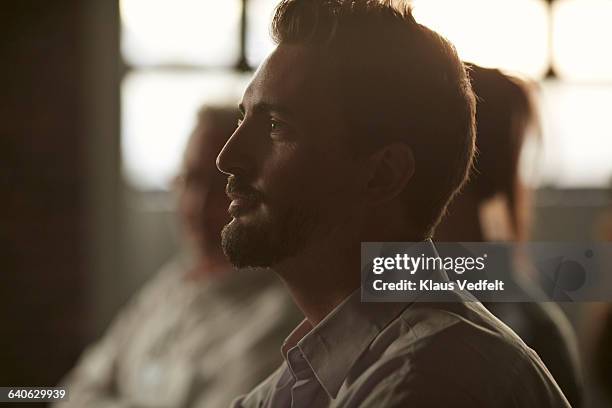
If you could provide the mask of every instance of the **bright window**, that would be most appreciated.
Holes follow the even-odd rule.
[[[184,65],[233,66],[239,54],[239,37],[240,17],[242,4],[240,0],[121,0],[120,5],[122,25],[122,51],[125,61],[131,65],[139,66],[171,64]]]
[[[543,183],[565,187],[588,187],[608,185],[609,181],[612,176],[612,123],[609,119],[612,96],[612,84],[608,86],[573,84],[564,83],[559,81],[546,81],[541,85],[540,106],[543,130],[542,162],[540,166],[541,179],[539,184]]]
[[[612,0],[559,0],[551,2],[540,0],[413,0],[415,19],[445,36],[455,44],[462,59],[482,65],[529,77],[541,83],[541,91],[537,100],[542,122],[543,144],[539,154],[531,162],[530,180],[536,185],[549,184],[566,187],[605,186],[612,175],[612,125],[608,122],[610,102],[612,98],[612,53],[608,44],[612,38]],[[123,175],[130,185],[143,191],[166,189],[168,182],[177,172],[185,142],[195,122],[196,111],[204,103],[237,102],[250,75],[247,71],[255,69],[273,48],[269,33],[269,23],[278,0],[121,0],[122,36],[122,54],[128,70],[122,85],[122,130],[121,140]],[[558,77],[545,77],[550,72],[556,73]]]
[[[278,4],[278,0],[249,0],[247,3],[247,26],[248,30],[246,56],[248,61],[251,66],[256,67],[261,63],[266,55],[273,50],[274,46],[270,36],[269,29],[275,6]]]
[[[186,142],[196,123],[196,113],[203,103],[237,105],[248,77],[231,72],[187,72],[165,70],[160,72],[153,71],[133,72],[125,78],[122,87],[122,108],[121,147],[123,158],[123,172],[129,183],[145,190],[160,190],[167,189],[170,181],[177,174]]]
[[[548,5],[542,0],[514,0],[510,1],[494,0],[413,0],[414,12],[416,20],[448,38],[456,47],[461,58],[485,67],[492,67],[522,74],[534,78],[541,78],[548,70]]]
[[[553,36],[553,62],[556,72],[562,79],[585,82],[612,82],[612,0],[558,0],[553,6],[554,31]]]

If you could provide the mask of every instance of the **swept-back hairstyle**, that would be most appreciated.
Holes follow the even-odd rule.
[[[277,44],[304,44],[320,52],[321,61],[327,64],[340,99],[346,122],[353,138],[351,145],[356,154],[368,153],[392,141],[405,142],[412,149],[416,164],[415,173],[402,194],[406,204],[406,218],[423,238],[431,236],[449,202],[464,182],[471,166],[474,147],[474,126],[475,102],[466,70],[452,45],[441,36],[416,22],[408,5],[403,1],[365,0],[283,0],[276,9],[271,28],[273,38]]]

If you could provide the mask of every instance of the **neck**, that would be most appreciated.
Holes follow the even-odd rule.
[[[359,222],[349,219],[346,230],[337,229],[328,234],[324,239],[320,239],[303,250],[300,254],[282,261],[273,268],[288,288],[295,302],[310,323],[315,326],[345,299],[361,286],[361,241],[381,242],[402,241],[422,241],[412,233],[413,229],[397,222],[397,210],[392,214],[387,214],[378,222],[373,222],[363,230],[360,229]]]
[[[343,248],[333,245],[321,246],[317,248],[308,248],[299,255],[286,260],[275,266],[274,270],[281,278],[289,290],[295,302],[310,323],[315,326],[337,306],[360,286],[360,242]]]

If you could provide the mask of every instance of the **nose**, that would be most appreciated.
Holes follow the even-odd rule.
[[[216,158],[216,165],[219,171],[227,175],[235,175],[247,172],[248,170],[248,158],[246,154],[247,149],[245,147],[246,141],[242,130],[244,123],[238,127],[227,141]]]

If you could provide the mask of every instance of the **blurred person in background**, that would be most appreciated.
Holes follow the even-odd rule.
[[[299,315],[284,289],[274,276],[258,270],[235,271],[225,258],[220,245],[220,232],[228,220],[227,209],[229,202],[225,194],[225,177],[215,168],[215,158],[236,126],[238,112],[235,108],[205,107],[199,112],[197,125],[190,138],[185,152],[182,173],[177,179],[178,209],[184,233],[193,255],[191,262],[180,258],[163,268],[118,315],[102,339],[88,349],[64,381],[69,390],[70,400],[57,407],[226,407],[234,396],[247,391],[273,371],[280,361],[278,350],[283,339],[298,320]]]
[[[505,75],[498,70],[469,65],[472,85],[477,98],[476,122],[477,126],[476,146],[477,150],[472,174],[464,188],[449,206],[448,211],[438,227],[435,236],[436,240],[442,242],[512,241],[527,239],[529,219],[529,191],[522,181],[519,172],[519,160],[525,139],[536,123],[531,92],[527,84],[518,79]],[[560,308],[554,303],[501,302],[497,303],[484,303],[489,310],[514,330],[541,358],[574,408],[582,406],[583,388],[576,338],[573,328]],[[529,287],[524,290],[529,293],[538,289]],[[519,287],[522,281],[516,280]]]
[[[601,213],[597,218],[595,225],[595,239],[599,241],[612,242],[612,176],[609,182],[607,191],[608,195],[608,203],[607,207],[603,209]]]
[[[608,303],[594,303],[588,310],[588,316],[594,320],[596,326],[595,333],[595,349],[591,363],[595,370],[596,379],[601,386],[609,401],[612,402],[612,304]],[[610,204],[602,212],[597,221],[595,227],[595,236],[596,240],[606,242],[612,242],[612,180],[611,178],[608,189]],[[608,256],[608,262],[612,261]]]
[[[593,362],[597,380],[602,387],[606,397],[610,401],[612,401],[612,305],[608,304],[604,308],[604,312],[599,314],[602,318],[600,333],[596,341],[596,345]]]

